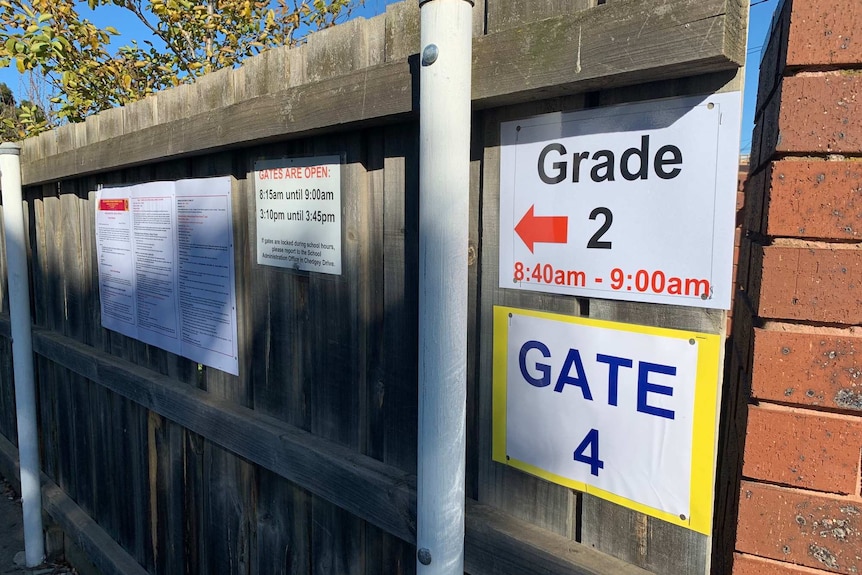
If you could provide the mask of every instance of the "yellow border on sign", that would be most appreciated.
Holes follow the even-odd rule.
[[[614,322],[499,306],[494,306],[492,456],[494,460],[555,483],[602,498],[647,515],[709,536],[712,530],[713,495],[715,475],[715,450],[719,370],[721,343],[720,335]],[[506,454],[506,428],[508,321],[510,314],[636,333],[688,340],[693,338],[698,341],[698,350],[693,418],[689,517],[684,518],[659,510],[587,484],[556,475],[521,461],[508,458]]]

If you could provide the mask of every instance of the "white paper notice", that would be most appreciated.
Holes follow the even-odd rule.
[[[97,193],[96,225],[97,251],[101,304],[102,325],[106,328],[121,332],[136,325],[136,315],[133,253],[131,223],[128,194],[115,197],[109,195],[99,198]]]
[[[238,369],[235,276],[233,253],[232,217],[229,176],[174,182],[156,182],[134,186],[104,189],[96,193],[96,232],[103,326],[209,366],[237,375]]]

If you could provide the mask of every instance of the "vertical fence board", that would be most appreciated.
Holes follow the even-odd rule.
[[[248,228],[249,249],[245,256],[251,263],[250,310],[254,327],[249,337],[251,352],[249,371],[255,409],[306,430],[310,428],[310,396],[307,354],[309,350],[305,331],[309,319],[308,298],[308,275],[276,267],[257,264],[256,221],[254,195],[257,189],[253,174],[255,160],[303,156],[311,154],[308,142],[291,142],[286,145],[252,149],[243,157],[252,196],[248,203],[245,221]]]
[[[207,533],[206,495],[204,483],[204,439],[196,433],[185,431],[184,436],[185,443],[184,450],[184,486],[183,490],[185,514],[185,546],[187,557],[187,568],[189,573],[212,573],[208,552],[209,546],[204,544]]]
[[[316,155],[344,153],[341,170],[342,210],[342,275],[309,274],[309,322],[310,372],[314,379],[311,388],[311,432],[360,450],[366,419],[362,410],[366,396],[365,354],[359,351],[366,338],[362,323],[363,305],[362,267],[365,247],[361,241],[366,237],[364,215],[367,198],[367,183],[362,142],[359,134],[353,133],[346,136],[318,141],[314,150]],[[318,497],[312,499],[312,538],[313,572],[320,575],[328,573],[361,574],[364,568],[360,550],[364,545],[364,529],[360,520]]]
[[[709,571],[710,537],[656,519],[589,495],[584,495],[582,539],[583,543],[631,563],[660,574],[669,575],[700,575]],[[643,303],[591,300],[590,317],[606,320],[716,333],[722,330],[724,312]]]
[[[0,434],[4,435],[10,442],[17,446],[17,424],[14,385],[12,371],[12,348],[11,341],[5,338],[0,338]]]
[[[466,446],[466,479],[465,494],[467,498],[478,499],[478,493],[480,448],[479,443],[480,414],[479,380],[480,382],[478,343],[480,335],[479,291],[481,287],[481,264],[480,255],[483,242],[480,224],[482,220],[483,149],[484,115],[480,112],[472,115],[469,215],[469,232],[467,254],[468,271],[467,356],[466,371],[467,375]]]
[[[177,424],[150,412],[148,419],[149,519],[151,545],[149,562],[155,575],[168,575],[187,572],[186,567],[183,533],[185,512],[183,495],[181,489],[184,482],[183,447],[183,428]]]
[[[244,574],[251,572],[251,551],[254,547],[253,532],[256,492],[253,467],[248,462],[206,440],[203,445],[203,460],[204,470],[202,490],[206,493],[206,518],[204,539],[209,547],[209,568],[215,572]],[[246,378],[241,378],[214,368],[203,367],[202,372],[206,382],[206,389],[216,397],[246,406],[251,404],[251,391]],[[222,153],[195,159],[189,177],[206,177],[230,175],[234,172],[230,154]],[[242,205],[242,186],[232,179],[232,211]],[[234,238],[243,236],[246,230],[236,225],[241,218],[235,217]],[[238,344],[247,340],[245,330],[237,328]],[[239,267],[239,256],[234,249],[235,268]],[[242,310],[237,310],[237,319],[243,317]],[[241,374],[246,373],[246,365],[241,365]],[[240,279],[237,285],[244,285]]]
[[[579,315],[582,306],[577,299],[559,296],[502,289],[498,287],[498,274],[506,272],[498,269],[499,225],[500,123],[507,120],[555,110],[564,105],[575,106],[581,103],[580,98],[564,102],[559,100],[485,112],[483,138],[485,147],[483,163],[481,274],[478,307],[480,315],[478,335],[479,365],[479,393],[478,500],[560,535],[574,538],[577,529],[575,513],[578,496],[571,490],[528,475],[493,461],[491,455],[493,334],[493,305],[501,305]]]
[[[710,568],[711,537],[670,524],[612,504],[592,496],[583,495],[582,542],[631,563],[661,574],[674,575],[699,575],[707,573]],[[720,334],[725,333],[725,311],[620,301],[590,300],[590,316],[600,319]],[[734,73],[718,73],[710,76],[657,83],[633,88],[623,88],[604,92],[599,95],[599,102],[604,105],[668,96],[740,89],[741,75]]]
[[[415,311],[418,305],[418,124],[413,123],[385,128],[384,168],[383,243],[384,308],[382,345],[384,357],[383,401],[383,461],[412,473],[416,473],[417,425],[418,397],[417,393],[418,371],[418,318]]]
[[[308,522],[310,511],[311,495],[279,476],[267,470],[259,470],[257,475],[258,483],[258,504],[259,512],[257,516],[255,564],[252,572],[256,575],[311,575],[311,546]]]

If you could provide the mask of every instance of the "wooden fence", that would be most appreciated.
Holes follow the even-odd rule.
[[[299,49],[270,51],[241,66],[26,141],[22,153],[32,289],[42,457],[50,514],[104,572],[131,573],[136,565],[153,574],[202,573],[390,575],[415,572],[415,520],[418,240],[418,2],[408,0],[369,20],[356,20],[314,36]],[[584,299],[499,289],[497,268],[500,122],[516,118],[652,98],[740,89],[740,67],[744,59],[747,3],[735,0],[564,0],[478,0],[474,10],[473,125],[471,205],[466,560],[470,574],[627,573],[705,574],[710,570],[710,538],[519,472],[491,461],[491,306],[506,305],[723,334],[725,312],[666,306]],[[94,191],[99,185],[231,175],[239,344],[239,377],[211,369],[101,327],[94,225]],[[337,277],[289,272],[256,264],[252,166],[259,159],[342,154],[343,274]],[[0,454],[16,442],[6,288],[2,285],[0,368]]]

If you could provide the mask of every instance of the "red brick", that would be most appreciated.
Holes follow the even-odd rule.
[[[778,128],[779,137],[775,149],[780,152],[801,153],[862,153],[862,98],[857,100],[857,95],[862,93],[862,75],[857,74],[849,75],[835,72],[791,77],[783,79]],[[764,139],[768,136],[765,130]]]
[[[819,333],[799,333],[769,329],[754,329],[754,364],[752,372],[752,397],[822,407],[862,411],[862,332],[855,330],[823,330]]]
[[[743,481],[740,492],[739,520],[737,534],[737,551],[825,570],[833,573],[857,574],[862,570],[862,499],[817,495],[804,491]]]
[[[743,477],[820,491],[847,494],[858,494],[859,464],[862,451],[862,417],[822,413],[802,409],[777,406],[750,406],[743,468]]]
[[[833,244],[829,247],[796,247],[770,246],[753,249],[761,251],[762,260],[753,254],[753,263],[761,262],[761,271],[752,268],[750,281],[757,314],[763,318],[790,319],[853,325],[862,323],[862,250],[857,244]],[[757,287],[758,274],[761,279]]]
[[[787,66],[808,66],[856,64],[862,62],[862,6],[858,0],[831,0],[827,2],[798,1],[793,3],[787,52]]]
[[[766,233],[773,236],[794,236],[812,238],[862,240],[862,162],[852,161],[829,162],[825,161],[781,161],[773,163],[768,187],[768,205]]]
[[[797,565],[754,556],[736,553],[734,556],[733,571],[733,575],[823,575],[830,572],[822,570],[805,567]]]

